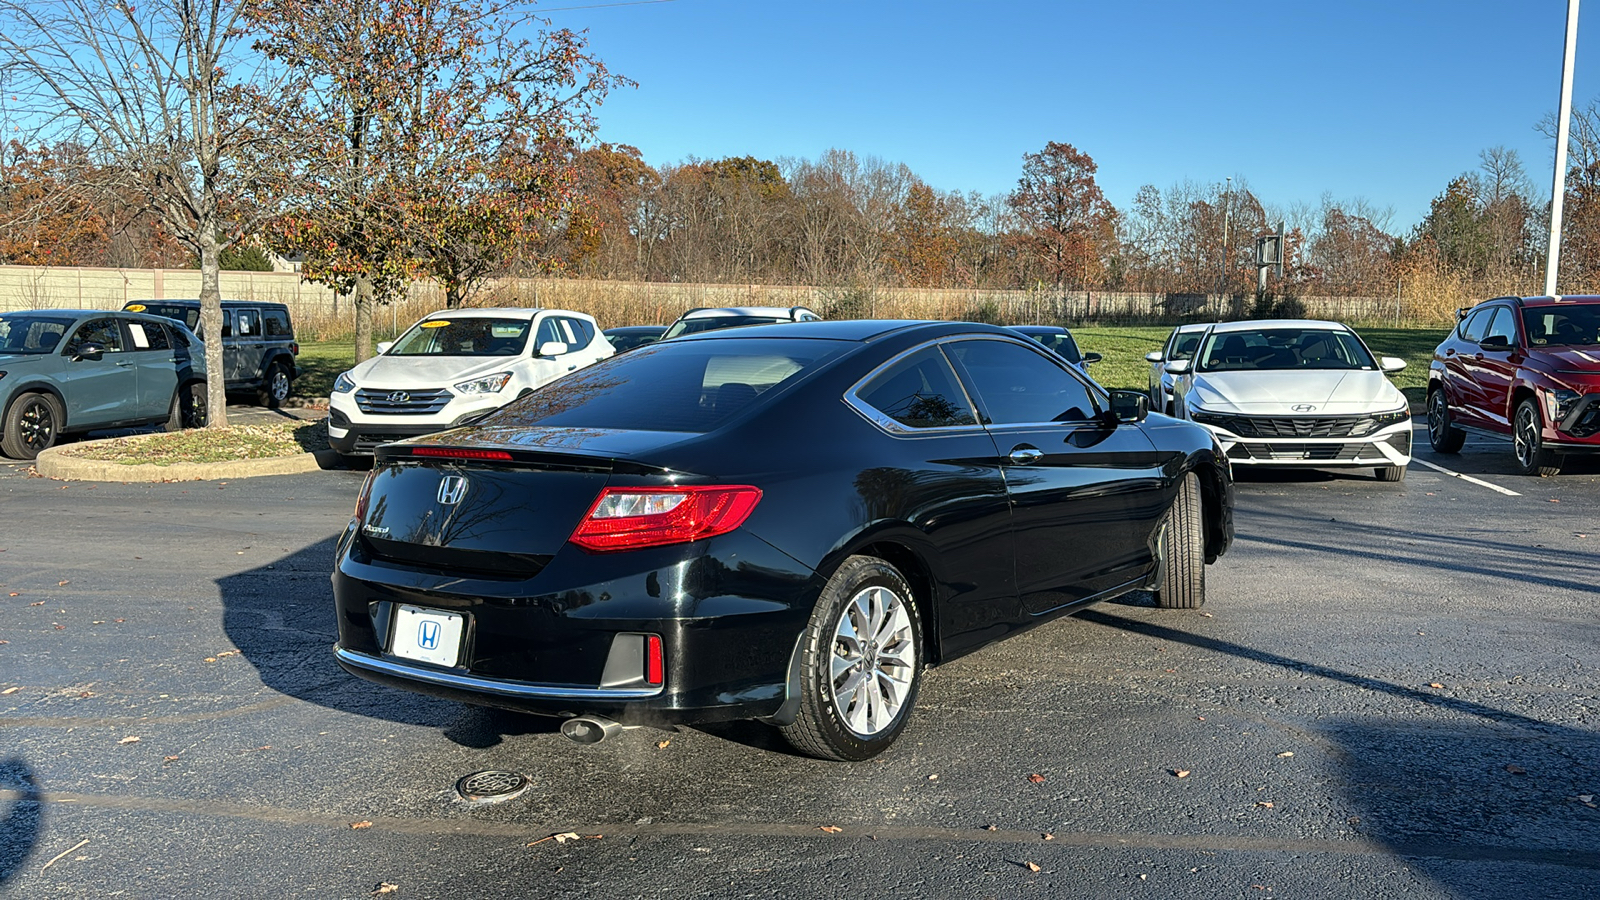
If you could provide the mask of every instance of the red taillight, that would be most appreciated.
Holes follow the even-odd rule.
[[[605,488],[569,540],[591,552],[622,551],[694,541],[730,532],[742,525],[760,500],[763,492],[752,486],[703,486],[674,488]]]
[[[291,342],[290,346],[290,350],[292,355],[297,356],[300,352],[300,345],[296,342]]]
[[[511,461],[513,457],[509,451],[445,447],[416,447],[411,450],[411,456],[418,457],[479,460]]]
[[[372,487],[376,474],[376,470],[368,472],[358,495],[354,514],[354,518],[359,521],[364,521],[368,506]]]
[[[661,636],[653,635],[647,635],[646,646],[646,684],[653,686],[662,685],[664,680],[664,660]]]

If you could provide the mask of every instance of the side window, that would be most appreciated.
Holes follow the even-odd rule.
[[[191,346],[189,339],[183,330],[179,328],[167,328],[170,338],[170,346],[174,348],[181,348],[186,349]]]
[[[1494,311],[1493,307],[1477,310],[1471,313],[1463,320],[1458,333],[1463,340],[1477,342],[1481,340]]]
[[[1503,307],[1497,307],[1494,311],[1494,316],[1481,340],[1487,340],[1491,338],[1499,338],[1510,344],[1516,344],[1514,317],[1510,309]]]
[[[282,310],[270,309],[262,311],[262,320],[264,337],[272,338],[291,339],[293,335],[286,312]]]
[[[936,347],[929,347],[911,354],[877,376],[855,393],[858,399],[884,415],[909,428],[930,428],[975,425],[976,419],[948,361]]]
[[[242,309],[235,312],[235,332],[238,337],[259,337],[261,333],[260,319],[258,311]]]
[[[571,332],[574,339],[570,343],[570,349],[575,350],[582,349],[588,346],[593,340],[595,332],[593,328],[587,321],[574,318],[563,319],[563,328]]]
[[[127,321],[126,325],[132,342],[133,350],[151,350],[162,351],[170,349],[166,332],[163,326],[157,323],[151,323],[136,321]]]
[[[540,322],[536,334],[535,348],[549,342],[569,343],[566,336],[562,334],[558,326],[558,321],[556,317],[547,317]]]
[[[69,355],[76,354],[79,348],[87,344],[96,344],[102,346],[107,353],[120,352],[124,349],[121,330],[116,319],[104,318],[89,321],[80,326],[68,343],[66,351]]]
[[[1051,360],[1022,346],[999,340],[968,340],[951,344],[951,353],[966,370],[992,423],[998,425],[1088,420],[1099,411],[1085,384]]]
[[[228,310],[223,310],[223,316],[222,339],[231,338],[234,334],[234,322],[235,312]]]

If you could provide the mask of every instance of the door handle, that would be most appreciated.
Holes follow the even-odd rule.
[[[1044,454],[1041,450],[1027,446],[1018,446],[1011,451],[1008,458],[1016,465],[1028,465],[1036,462],[1042,458]]]
[[[576,363],[575,365],[570,365],[567,367],[567,371],[574,371],[577,367]]]
[[[133,368],[135,364],[122,362],[117,362],[116,365],[121,368]]]

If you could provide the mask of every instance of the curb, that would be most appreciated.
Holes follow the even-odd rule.
[[[52,447],[41,452],[35,460],[36,471],[43,477],[66,480],[113,482],[156,482],[230,480],[261,476],[305,473],[339,466],[339,456],[334,450],[323,450],[291,456],[241,460],[217,463],[177,463],[169,465],[142,464],[128,465],[108,461],[83,459],[61,452],[62,447]],[[96,441],[85,441],[71,446],[93,445]]]

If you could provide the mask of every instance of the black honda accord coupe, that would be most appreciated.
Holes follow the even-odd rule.
[[[1232,473],[1208,430],[1146,411],[1143,393],[1106,392],[1036,343],[1003,328],[967,323],[845,320],[727,329],[648,346],[577,371],[466,427],[381,447],[336,556],[337,659],[351,673],[386,684],[473,703],[562,717],[564,735],[591,743],[622,727],[754,718],[774,724],[802,751],[826,759],[865,760],[888,747],[908,723],[924,668],[1130,590],[1151,590],[1160,606],[1194,608],[1204,601],[1205,570],[1232,542]]]

